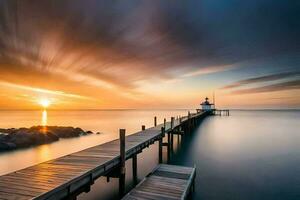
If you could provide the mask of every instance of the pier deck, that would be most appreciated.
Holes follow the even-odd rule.
[[[140,183],[122,199],[125,200],[134,200],[138,199],[141,200],[145,199],[158,200],[166,199],[173,200],[182,200],[186,199],[191,190],[194,185],[195,177],[195,168],[185,167],[173,165],[169,165],[161,164]]]
[[[120,140],[118,139],[112,141],[55,159],[20,170],[15,172],[0,176],[0,199],[12,200],[35,199],[61,199],[72,196],[75,196],[84,191],[89,190],[86,187],[91,185],[98,177],[107,175],[120,166],[121,159],[120,156]],[[145,148],[157,141],[163,138],[162,128],[164,124],[161,124],[125,137],[125,160],[131,158],[139,153]],[[197,113],[180,119],[174,120],[173,126],[171,129],[171,122],[165,122],[165,128],[166,133],[173,129],[201,116],[204,113]]]

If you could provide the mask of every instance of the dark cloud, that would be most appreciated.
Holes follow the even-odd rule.
[[[300,77],[300,71],[296,71],[294,72],[288,72],[280,73],[269,75],[252,78],[247,79],[236,82],[232,84],[226,86],[221,89],[231,89],[239,87],[250,84],[257,83],[261,83],[270,81],[274,81],[289,78]]]
[[[273,92],[287,90],[300,90],[300,80],[293,80],[295,81],[290,81],[279,83],[274,84],[260,87],[252,88],[248,89],[244,89],[236,90],[230,93],[235,94],[249,94],[258,93]]]
[[[97,0],[59,0],[49,1],[27,0],[1,0],[0,5],[0,71],[10,70],[4,67],[14,65],[25,71],[29,69],[38,73],[49,74],[72,75],[74,80],[92,79],[88,82],[100,85],[99,81],[125,88],[134,88],[137,81],[154,78],[171,79],[173,69],[181,69],[194,70],[219,65],[224,66],[253,59],[260,59],[272,56],[279,56],[289,54],[299,55],[300,47],[299,38],[300,32],[299,23],[300,13],[298,12],[299,2],[291,0],[256,0],[248,1],[230,0],[214,1],[208,0],[198,1],[194,0],[188,1],[176,0],[172,1],[120,0],[115,1]],[[79,73],[80,77],[73,76]]]

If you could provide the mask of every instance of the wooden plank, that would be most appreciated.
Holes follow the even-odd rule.
[[[151,173],[135,188],[130,192],[123,198],[127,200],[132,199],[146,200],[149,199],[153,200],[168,199],[173,199],[171,200],[180,199],[185,199],[186,195],[189,190],[191,183],[194,179],[194,168],[190,168],[178,166],[161,164]]]
[[[0,190],[0,199],[3,200],[26,200],[31,199],[34,197],[31,195],[25,195],[13,194],[5,192],[1,192]]]

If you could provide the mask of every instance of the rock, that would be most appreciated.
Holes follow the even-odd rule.
[[[80,128],[69,127],[55,126],[45,126],[47,127],[39,126],[34,126],[30,128],[25,128],[13,129],[15,128],[7,129],[0,129],[0,151],[2,151],[20,148],[49,143],[60,140],[58,138],[65,138],[78,137],[82,135],[88,135],[94,133],[91,131],[84,131]]]
[[[17,146],[13,143],[7,142],[0,142],[0,151],[4,151],[9,150],[16,149]]]

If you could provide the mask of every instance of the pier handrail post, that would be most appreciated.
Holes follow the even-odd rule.
[[[125,172],[126,174],[125,162],[126,158],[125,157],[125,134],[126,130],[125,129],[121,129],[119,130],[120,142],[120,167],[119,184],[119,196],[122,197],[125,193]]]
[[[188,130],[189,134],[191,130],[191,119],[190,121],[191,118],[191,114],[189,110],[188,112],[188,121],[187,122],[188,126]]]
[[[167,133],[167,142],[168,140],[167,145],[167,160],[168,164],[170,160],[170,155],[171,143],[170,145],[171,141],[171,134],[169,130]]]
[[[145,129],[145,125],[142,125],[142,131],[146,130]]]
[[[165,134],[165,129],[163,126],[161,129],[161,136],[159,140],[159,163],[162,163],[162,152],[163,138]]]
[[[170,149],[172,153],[173,151],[173,140],[174,142],[173,135],[174,121],[175,118],[173,117],[171,117],[171,130],[170,134],[171,132],[171,136]]]
[[[154,120],[154,127],[158,126],[157,125],[157,117],[155,115]]]

